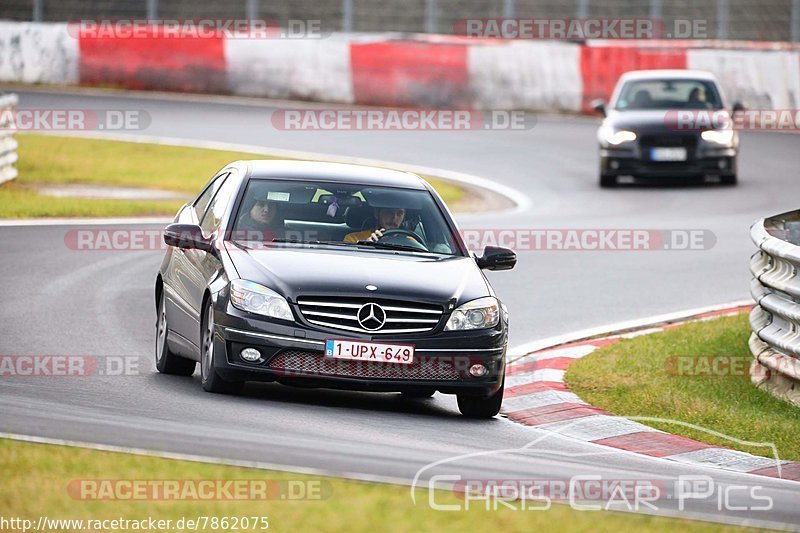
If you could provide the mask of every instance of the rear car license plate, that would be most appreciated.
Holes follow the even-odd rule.
[[[660,148],[651,148],[651,159],[654,161],[685,161],[687,158],[687,151],[685,147],[664,147]]]
[[[400,364],[412,364],[414,356],[414,345],[364,342],[343,340],[327,339],[325,345],[325,357],[337,359],[356,360]]]

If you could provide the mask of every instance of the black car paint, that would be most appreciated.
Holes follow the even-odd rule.
[[[340,250],[310,245],[249,250],[225,238],[250,178],[309,179],[309,173],[254,176],[250,162],[235,162],[216,175],[228,174],[226,180],[234,180],[236,193],[229,201],[219,228],[210,234],[196,235],[186,247],[169,246],[155,282],[157,306],[162,291],[166,291],[166,313],[169,326],[168,343],[171,350],[184,357],[200,362],[201,314],[207,301],[213,306],[216,326],[215,353],[227,355],[213,359],[218,373],[228,380],[271,381],[346,389],[401,391],[429,385],[445,393],[466,392],[487,397],[500,388],[504,374],[507,342],[507,324],[503,316],[496,327],[483,330],[444,332],[443,328],[453,309],[466,302],[485,296],[494,296],[494,292],[480,268],[481,259],[470,255],[446,206],[433,189],[419,177],[380,176],[370,185],[386,185],[424,189],[430,192],[456,239],[457,255],[445,258],[380,250]],[[263,363],[283,349],[320,350],[320,342],[330,338],[414,344],[418,354],[427,357],[458,357],[471,363],[480,361],[491,370],[486,376],[476,378],[469,376],[457,382],[429,380],[397,381],[325,376],[298,380],[279,375],[261,365],[247,364],[232,353],[231,345],[257,346],[266,354]],[[309,324],[298,311],[297,299],[301,294],[378,297],[364,289],[366,285],[378,285],[382,298],[441,304],[445,311],[434,331],[418,334],[392,334],[374,335],[337,330]],[[287,299],[295,317],[294,323],[242,312],[230,303],[228,291],[230,279],[248,279],[272,288]],[[512,251],[488,248],[483,261],[496,260],[496,269],[512,268],[516,260]],[[187,204],[177,214],[174,223],[195,227],[200,221],[193,204]],[[310,176],[314,179],[362,183],[366,176],[350,176],[345,172]]]

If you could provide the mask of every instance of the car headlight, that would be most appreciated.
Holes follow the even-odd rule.
[[[628,142],[634,141],[637,137],[636,133],[628,130],[623,130],[615,131],[611,126],[602,126],[599,131],[599,136],[601,143],[603,143],[616,146]]]
[[[445,327],[445,331],[467,330],[491,328],[497,325],[501,314],[501,307],[499,301],[493,297],[484,297],[466,303],[458,307],[451,315]]]
[[[230,295],[231,303],[237,308],[249,312],[265,316],[286,320],[293,320],[292,312],[286,299],[281,296],[274,291],[259,284],[245,280],[237,279],[230,282]]]
[[[701,135],[702,139],[706,141],[718,144],[726,145],[730,145],[732,143],[734,135],[734,131],[727,129],[725,130],[707,130],[702,132]]]

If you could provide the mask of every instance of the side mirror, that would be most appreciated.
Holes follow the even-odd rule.
[[[477,265],[482,269],[493,270],[510,270],[516,265],[517,259],[516,255],[514,251],[506,248],[491,246],[486,246],[482,257],[476,258]]]
[[[734,114],[736,113],[745,111],[745,106],[740,102],[738,101],[733,104],[732,110]]]
[[[606,115],[606,105],[604,100],[600,99],[591,102],[591,105],[594,110],[598,113],[605,117]]]
[[[188,250],[191,249],[196,249],[208,252],[213,250],[212,240],[203,236],[202,230],[199,225],[191,224],[171,224],[165,228],[163,236],[164,242],[168,245]]]

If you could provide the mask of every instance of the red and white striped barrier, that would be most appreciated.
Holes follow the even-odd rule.
[[[733,471],[800,481],[800,463],[753,455],[663,432],[630,419],[619,417],[588,404],[568,388],[564,381],[564,374],[572,362],[591,353],[599,348],[629,337],[660,331],[675,327],[687,321],[709,319],[746,311],[750,307],[739,307],[700,314],[683,321],[616,334],[539,350],[515,361],[507,368],[506,389],[502,411],[511,420],[541,430],[554,432],[562,436],[611,448],[688,464],[702,465]]]
[[[115,86],[132,89],[180,91],[298,99],[347,104],[490,109],[525,109],[543,111],[591,112],[589,103],[596,98],[607,98],[620,75],[632,69],[694,68],[715,72],[730,98],[756,109],[800,109],[800,47],[786,43],[760,43],[700,41],[588,41],[582,44],[564,41],[474,39],[441,36],[395,37],[391,35],[336,34],[314,39],[243,39],[222,35],[105,35],[62,24],[0,22],[0,81]]]

